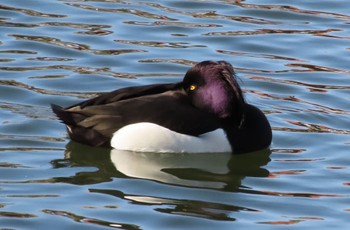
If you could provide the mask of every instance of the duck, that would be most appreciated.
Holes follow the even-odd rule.
[[[200,62],[192,66],[186,73],[182,81],[178,82],[126,87],[109,92],[102,93],[96,97],[86,100],[65,108],[55,104],[51,104],[52,110],[61,122],[65,124],[70,140],[95,147],[102,147],[137,152],[197,153],[202,152],[229,152],[235,154],[251,152],[267,148],[271,145],[272,137],[272,132],[270,124],[264,113],[257,107],[246,102],[233,67],[229,62],[208,60]]]

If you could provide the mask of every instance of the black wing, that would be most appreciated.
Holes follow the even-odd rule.
[[[184,91],[180,82],[176,84],[164,84],[134,87],[129,87],[103,94],[97,97],[69,107],[64,109],[56,105],[52,105],[52,109],[57,115],[67,126],[69,135],[74,140],[86,144],[94,146],[106,146],[110,147],[110,140],[114,132],[126,125],[141,122],[150,122],[155,123],[180,133],[191,135],[199,135],[213,130],[220,127],[219,121],[212,115],[197,109],[193,107],[187,95]]]

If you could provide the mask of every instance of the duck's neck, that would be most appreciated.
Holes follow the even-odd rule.
[[[238,121],[232,117],[226,118],[221,120],[223,129],[225,130],[228,139],[232,147],[233,153],[237,154],[250,152],[266,148],[271,144],[272,137],[272,133],[270,125],[267,119],[263,113],[257,108],[251,105],[247,104],[245,106],[243,120]]]

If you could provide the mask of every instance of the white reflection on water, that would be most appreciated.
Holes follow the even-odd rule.
[[[125,175],[130,177],[148,179],[170,184],[185,186],[221,189],[225,187],[227,182],[224,178],[228,179],[231,169],[229,164],[231,160],[236,161],[240,161],[239,157],[235,157],[230,153],[205,153],[189,154],[143,153],[115,150],[111,150],[111,159],[117,170]],[[256,160],[252,159],[252,163]]]

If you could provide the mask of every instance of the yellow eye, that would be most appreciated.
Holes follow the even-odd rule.
[[[191,85],[189,88],[190,91],[192,91],[196,89],[196,86],[195,85]]]

